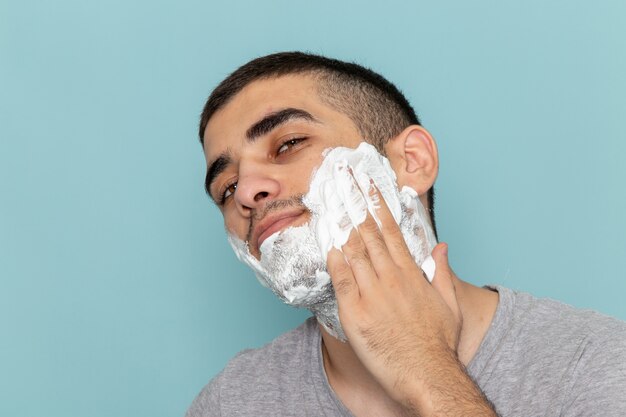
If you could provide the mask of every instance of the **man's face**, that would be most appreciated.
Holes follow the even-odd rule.
[[[249,250],[254,257],[260,258],[260,245],[268,236],[289,226],[298,226],[310,221],[310,214],[299,198],[307,193],[313,171],[323,161],[322,152],[328,148],[340,146],[355,148],[362,140],[356,127],[350,118],[323,103],[318,96],[316,81],[308,75],[289,75],[271,79],[256,81],[247,86],[211,118],[204,133],[204,150],[208,168],[207,187],[220,208],[228,231],[249,244]]]

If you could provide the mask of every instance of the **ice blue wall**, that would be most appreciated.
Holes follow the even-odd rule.
[[[203,157],[195,134],[199,112],[211,88],[237,66],[254,57],[275,51],[299,49],[357,61],[383,73],[406,93],[440,145],[441,171],[437,192],[439,236],[450,244],[451,260],[460,276],[476,284],[499,283],[626,319],[624,260],[626,256],[626,197],[624,192],[626,141],[626,3],[619,1],[462,1],[416,2],[310,1],[240,2],[182,1],[0,0],[0,416],[181,416],[196,393],[240,349],[260,345],[302,321],[308,314],[283,306],[236,261],[224,239],[220,216],[203,193]]]

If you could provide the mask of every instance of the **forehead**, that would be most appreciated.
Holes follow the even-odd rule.
[[[248,85],[238,93],[222,108],[211,117],[204,133],[204,149],[207,156],[222,151],[226,144],[232,144],[240,142],[245,136],[246,130],[253,124],[265,116],[278,110],[290,107],[302,109],[321,116],[332,111],[329,107],[324,105],[319,98],[317,91],[317,82],[312,76],[296,74],[254,81]]]

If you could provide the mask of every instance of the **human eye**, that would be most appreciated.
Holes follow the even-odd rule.
[[[225,204],[227,198],[228,198],[232,195],[233,195],[237,187],[237,181],[234,181],[225,186],[224,190],[221,195],[220,198],[219,204],[221,205]]]
[[[277,155],[280,155],[286,152],[295,147],[306,139],[307,138],[301,137],[297,137],[295,138],[291,138],[283,142],[282,143],[279,147],[277,151]]]

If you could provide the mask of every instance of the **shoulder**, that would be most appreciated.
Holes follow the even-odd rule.
[[[624,405],[620,393],[626,384],[626,323],[591,310],[579,309],[555,300],[535,297],[529,294],[495,286],[500,295],[500,302],[490,329],[471,367],[474,376],[483,391],[503,415],[538,415],[541,409],[544,415],[626,415],[621,412]]]
[[[501,294],[507,293],[511,294],[513,307],[511,313],[514,326],[520,328],[526,336],[543,340],[549,338],[554,341],[561,340],[567,340],[570,345],[577,341],[583,344],[592,343],[601,343],[613,341],[618,344],[626,342],[626,322],[613,318],[592,310],[582,309],[548,298],[537,298],[527,293],[514,291],[500,287],[496,287]]]
[[[536,300],[531,316],[537,318],[544,317],[546,323],[539,326],[539,330],[546,332],[545,340],[555,354],[549,355],[547,359],[562,356],[568,364],[562,368],[562,376],[560,382],[563,398],[560,415],[565,416],[593,415],[618,416],[626,415],[626,402],[623,397],[624,389],[626,385],[626,322],[591,310],[579,309],[551,300]],[[547,369],[555,370],[555,365],[542,361]]]
[[[265,404],[271,404],[302,378],[306,377],[304,370],[310,369],[313,353],[320,339],[319,330],[314,318],[310,318],[297,328],[282,335],[260,348],[244,350],[231,359],[223,370],[205,386],[195,399],[187,413],[186,417],[207,416],[215,416],[222,415],[216,410],[231,406],[236,407],[240,412],[244,402],[252,409],[263,409]]]
[[[521,360],[514,366],[517,375],[525,375],[536,389],[538,382],[551,381],[544,387],[553,400],[559,399],[557,408],[560,415],[593,415],[601,409],[604,415],[625,415],[626,403],[622,400],[624,387],[626,383],[626,322],[591,310],[576,308],[553,299],[537,298],[525,293],[512,292],[514,300],[511,329],[514,346],[509,345],[509,352]]]

